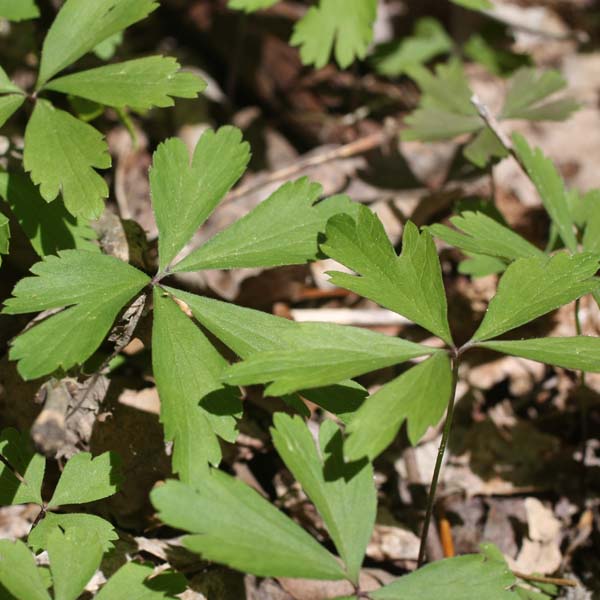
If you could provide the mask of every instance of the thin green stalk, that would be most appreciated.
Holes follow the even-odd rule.
[[[425,559],[426,545],[432,515],[434,506],[438,482],[444,456],[450,435],[454,412],[454,407],[458,377],[458,370],[460,362],[459,352],[455,352],[453,359],[452,386],[448,403],[447,414],[441,441],[439,447],[434,470],[429,491],[426,511],[421,536],[419,553],[418,558],[418,567],[422,566]]]

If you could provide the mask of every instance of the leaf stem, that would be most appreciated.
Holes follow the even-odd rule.
[[[447,415],[434,469],[429,491],[425,516],[421,536],[418,560],[418,567],[422,566],[425,559],[427,538],[434,506],[437,487],[440,473],[446,448],[448,443],[453,420],[456,391],[458,380],[458,370],[460,362],[460,353],[455,350],[453,358],[452,381],[451,392],[448,402]]]

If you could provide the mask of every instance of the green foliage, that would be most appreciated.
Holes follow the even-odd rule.
[[[319,4],[310,8],[305,15],[296,25],[290,43],[295,46],[300,46],[300,55],[303,63],[320,68],[326,65],[332,52],[341,68],[348,67],[356,58],[363,59],[373,36],[373,26],[377,10],[377,0],[319,0]]]
[[[360,407],[351,421],[346,431],[350,434],[345,445],[345,455],[348,460],[356,460],[366,456],[371,460],[377,457],[395,438],[402,424],[406,419],[409,440],[415,446],[429,426],[435,426],[442,418],[452,390],[452,375],[450,362],[446,353],[439,353],[386,384],[374,394]]]
[[[34,558],[24,543],[18,540],[14,542],[5,539],[0,541],[0,584],[18,600],[50,600],[50,596],[47,591],[39,569],[36,565]]]
[[[384,45],[377,48],[372,58],[375,69],[379,74],[390,77],[397,77],[407,72],[411,66],[423,64],[440,55],[450,52],[453,46],[452,41],[441,24],[435,18],[428,17],[417,20],[413,35]]]
[[[100,565],[103,553],[102,546],[98,538],[85,529],[73,528],[65,532],[57,528],[48,537],[48,554],[53,583],[54,600],[76,600]]]
[[[2,127],[6,122],[21,106],[25,100],[25,96],[18,94],[8,94],[6,95],[0,96],[0,127]]]
[[[128,107],[141,111],[154,107],[168,107],[174,105],[173,97],[186,98],[195,98],[207,85],[194,74],[181,72],[179,63],[172,57],[154,56],[105,66],[68,75],[51,81],[46,85],[45,89],[74,95],[100,104],[119,108]]]
[[[419,324],[451,345],[452,339],[447,320],[447,306],[439,261],[433,240],[427,232],[420,233],[414,224],[408,222],[405,226],[401,256],[397,256],[377,216],[364,206],[360,206],[356,220],[347,215],[334,216],[327,225],[327,240],[321,247],[326,254],[357,273],[359,277],[337,272],[331,274],[331,282],[369,298]]]
[[[432,234],[449,244],[462,250],[467,253],[481,254],[502,259],[508,263],[519,258],[543,257],[544,253],[526,240],[501,223],[481,212],[466,211],[450,219],[451,224],[457,229],[452,229],[438,223],[428,228]]]
[[[126,303],[148,283],[149,279],[145,274],[113,257],[82,250],[65,250],[54,256],[49,256],[32,267],[31,272],[37,277],[28,277],[20,281],[13,291],[14,297],[5,302],[3,314],[20,314],[67,307],[64,311],[49,317],[17,338],[13,343],[10,353],[11,360],[19,360],[18,370],[23,378],[32,379],[51,373],[59,368],[66,370],[87,360],[97,349],[107,334],[118,314]]]
[[[188,150],[182,141],[174,138],[162,143],[154,154],[150,177],[153,207],[159,232],[159,269],[164,271],[192,236],[195,230],[204,223],[230,188],[234,185],[244,172],[250,158],[249,144],[242,141],[241,131],[232,127],[224,127],[215,132],[209,129],[199,139],[190,165]]]
[[[75,216],[90,219],[98,218],[104,209],[103,199],[108,196],[107,183],[93,168],[105,169],[111,167],[111,159],[105,142],[101,134],[89,124],[84,123],[63,110],[57,109],[47,101],[39,99],[27,126],[25,136],[24,166],[26,171],[30,172],[32,180],[36,185],[40,185],[40,195],[48,202],[54,201],[61,192],[67,209]]]
[[[474,10],[484,10],[493,9],[493,3],[489,0],[450,0],[455,4]]]
[[[442,560],[424,567],[370,594],[374,600],[455,600],[459,588],[461,600],[509,600],[518,598],[516,592],[512,589],[516,581],[499,551],[491,545],[483,545],[481,554],[468,555]]]
[[[0,173],[0,198],[6,202],[25,235],[29,240],[35,252],[41,257],[51,254],[55,254],[64,249],[80,249],[99,252],[99,247],[90,240],[96,239],[96,234],[85,219],[76,218],[67,211],[61,198],[49,204],[41,197],[38,189],[25,174],[15,173]]]
[[[420,106],[405,120],[409,127],[402,132],[402,139],[409,140],[436,141],[450,139],[463,134],[473,134],[473,138],[463,149],[465,157],[482,169],[493,157],[504,158],[507,152],[495,135],[485,124],[471,101],[472,93],[461,63],[455,58],[446,63],[438,65],[433,73],[418,64],[407,69],[409,75],[417,82],[422,92]],[[578,107],[577,103],[570,99],[547,101],[548,97],[565,88],[566,82],[558,72],[550,71],[539,73],[528,67],[522,67],[514,76],[499,119],[522,119],[534,121],[561,121],[567,119]]]
[[[192,534],[183,538],[184,545],[191,550],[200,554],[206,559],[224,563],[236,569],[262,576],[301,577],[316,579],[344,579],[345,573],[334,557],[302,529],[251,488],[221,471],[212,470],[203,480],[202,485],[195,488],[178,481],[170,481],[151,492],[151,499],[162,521]]]
[[[527,258],[518,259],[509,266],[499,282],[497,293],[492,299],[482,322],[472,339],[475,342],[491,339],[527,323],[598,288],[600,283],[594,276],[598,268],[599,260],[597,256],[586,254],[569,256],[563,252],[551,258]]]
[[[233,9],[242,10],[246,12],[252,12],[266,8],[272,6],[280,0],[228,0],[228,6]]]
[[[478,346],[488,348],[503,353],[530,359],[549,364],[569,369],[593,372],[600,372],[600,337],[577,336],[570,338],[545,338],[509,341],[497,340],[479,343]]]
[[[224,389],[219,380],[226,363],[202,333],[171,299],[157,289],[154,294],[153,355],[153,369],[161,401],[161,419],[165,428],[165,439],[174,440],[173,467],[182,480],[200,485],[207,473],[208,463],[218,465],[221,458],[221,451],[217,436],[231,442],[236,440],[236,419],[241,416],[241,403],[234,389]]]
[[[0,213],[0,267],[2,263],[2,254],[6,255],[9,253],[10,233],[10,227],[8,218],[4,214]]]
[[[520,160],[524,165],[529,176],[537,188],[545,208],[556,228],[566,247],[572,252],[577,252],[577,240],[575,236],[564,183],[555,166],[539,149],[532,150],[521,135],[515,134],[513,140],[516,153]]]
[[[376,507],[376,493],[373,484],[373,469],[366,460],[358,469],[344,463],[341,456],[342,433],[332,421],[325,421],[321,426],[319,438],[320,455],[310,432],[300,417],[291,418],[283,413],[277,413],[274,418],[274,427],[271,431],[275,447],[288,468],[317,508],[346,567],[349,579],[358,584],[360,569],[375,521]]]
[[[0,18],[4,18],[13,21],[18,21],[32,19],[38,17],[40,13],[35,1],[36,0],[0,0]]]

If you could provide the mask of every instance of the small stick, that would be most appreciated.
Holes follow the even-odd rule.
[[[397,123],[380,131],[366,136],[349,143],[316,155],[303,158],[292,164],[255,179],[231,191],[225,198],[222,204],[230,202],[278,181],[290,178],[308,168],[322,165],[338,159],[351,157],[374,149],[380,146],[399,132],[399,127]]]
[[[521,573],[517,571],[512,571],[514,575],[520,579],[533,582],[550,584],[559,586],[570,587],[576,587],[579,585],[575,580],[563,578],[557,578],[549,577],[538,575],[529,575]]]

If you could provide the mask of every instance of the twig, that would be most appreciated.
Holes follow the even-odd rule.
[[[0,462],[4,464],[5,467],[9,469],[18,480],[24,485],[28,485],[24,478],[10,462],[4,455],[0,453]]]
[[[510,28],[521,31],[528,34],[556,41],[565,41],[574,40],[580,43],[587,43],[589,40],[589,35],[585,32],[580,30],[574,31],[570,31],[563,33],[553,32],[546,30],[541,30],[520,22],[514,21],[503,15],[493,10],[485,10],[481,12],[490,18]]]
[[[331,150],[312,156],[303,158],[292,164],[255,179],[231,191],[223,200],[223,204],[230,202],[273,183],[290,178],[308,168],[322,165],[332,161],[361,154],[380,146],[399,133],[399,125],[395,123],[380,131],[358,139],[354,141]]]
[[[557,578],[549,577],[538,575],[529,575],[521,573],[517,571],[512,571],[515,576],[525,581],[529,581],[533,582],[550,584],[558,586],[572,587],[576,587],[579,585],[575,580],[563,578]]]
[[[460,362],[459,352],[455,352],[453,359],[452,379],[452,383],[445,424],[437,456],[428,496],[427,506],[422,531],[418,559],[418,567],[422,566],[425,558],[427,541],[431,519],[435,501],[437,486],[445,452],[449,438],[452,425],[457,384],[458,382],[458,370]]]
[[[515,153],[514,148],[510,139],[503,130],[499,122],[491,113],[486,105],[481,100],[477,94],[473,94],[470,100],[472,104],[477,110],[480,116],[502,144],[514,157]]]

